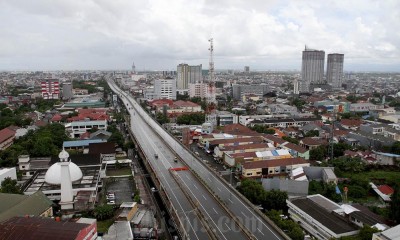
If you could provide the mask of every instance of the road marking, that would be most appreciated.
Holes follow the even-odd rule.
[[[263,235],[265,234],[263,233],[262,232],[258,227],[257,230]]]
[[[211,182],[212,181],[208,176],[208,180]]]
[[[217,214],[219,213],[213,208],[214,212]]]
[[[230,231],[231,229],[226,222],[225,224]]]
[[[188,175],[187,174],[186,177],[189,181],[190,179]]]
[[[199,188],[194,184],[194,186],[197,190]]]
[[[241,211],[242,215],[244,215],[247,219],[247,216],[242,212],[244,211]]]
[[[202,195],[205,200],[207,200],[205,196],[203,195]]]
[[[230,199],[227,199],[232,203],[234,202]]]
[[[218,186],[217,189],[221,192],[222,191]]]

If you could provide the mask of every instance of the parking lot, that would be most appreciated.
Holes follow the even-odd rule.
[[[133,186],[133,180],[130,180],[129,177],[125,177],[121,178],[114,178],[110,179],[107,188],[107,192],[114,193],[115,195],[115,204],[120,204],[123,202],[131,202],[132,200]]]

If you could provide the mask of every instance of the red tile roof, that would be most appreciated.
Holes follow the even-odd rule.
[[[394,193],[394,189],[387,185],[382,185],[377,188],[383,193],[390,196],[391,195]]]
[[[167,99],[157,99],[155,100],[151,100],[153,101],[149,102],[149,105],[154,107],[166,105],[170,106],[173,105],[173,100]]]
[[[189,101],[185,101],[179,100],[180,101],[175,101],[173,104],[173,106],[178,107],[197,107],[201,106],[197,104]]]
[[[274,167],[283,166],[295,165],[300,164],[305,164],[310,163],[303,158],[285,158],[283,159],[265,160],[250,162],[245,162],[243,165],[243,169],[247,169],[264,168]]]
[[[247,138],[243,138],[225,139],[218,139],[210,141],[210,144],[215,145],[223,144],[234,143],[246,143],[244,142],[253,143],[260,143],[262,142],[262,138],[260,137],[251,137]]]
[[[255,143],[253,144],[248,144],[232,146],[225,146],[220,149],[223,151],[230,151],[237,150],[250,149],[267,148],[268,148],[268,145],[265,143]]]
[[[0,143],[2,143],[8,139],[12,137],[14,137],[16,132],[8,128],[3,128],[5,129],[0,130]]]
[[[14,217],[0,223],[0,239],[61,239],[65,240],[70,239],[79,239],[81,231],[90,226],[90,224],[79,223],[62,221],[58,222],[53,219],[49,218],[31,217]]]
[[[57,122],[62,120],[62,116],[60,114],[56,114],[52,117],[51,121],[53,122],[57,121]]]
[[[302,142],[304,145],[311,146],[315,146],[326,145],[329,143],[325,140],[327,139],[316,138],[312,137],[306,137],[301,140],[301,144]]]
[[[357,119],[342,119],[340,122],[341,125],[343,125],[351,127],[359,127],[362,123],[362,121]]]
[[[103,108],[94,108],[96,109],[92,108],[85,109],[81,108],[83,109],[78,109],[78,113],[81,114],[94,114],[92,113],[101,114],[105,114],[107,113],[107,109]]]
[[[253,131],[249,128],[240,124],[229,124],[224,126],[222,131],[225,133],[227,133],[235,135],[240,135],[244,133],[246,134],[251,133],[255,133],[257,132]]]
[[[288,142],[288,143],[283,146],[290,149],[291,149],[299,153],[304,153],[308,151],[307,149],[296,144]]]
[[[80,137],[80,139],[83,139],[81,140],[85,139],[89,139],[90,137],[90,133],[88,132],[83,133]]]
[[[277,137],[276,137],[270,134],[265,134],[262,136],[267,139],[274,142],[276,144],[282,144],[286,142],[287,141],[281,138]]]

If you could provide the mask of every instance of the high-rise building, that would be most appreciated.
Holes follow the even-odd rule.
[[[249,66],[245,66],[244,68],[244,72],[247,74],[250,73],[250,67]]]
[[[299,85],[299,92],[310,92],[310,85],[315,84],[323,84],[324,68],[324,64],[325,52],[321,50],[317,50],[309,49],[306,47],[302,54],[302,62],[301,81]]]
[[[297,79],[294,79],[293,82],[293,93],[297,95],[299,94],[299,83]]]
[[[60,92],[59,81],[56,79],[43,79],[41,82],[41,94],[43,99],[59,99]]]
[[[167,99],[176,100],[177,91],[176,90],[176,80],[174,79],[158,79],[154,81],[154,88],[152,89],[145,90],[144,95],[144,96],[147,100],[160,99]]]
[[[189,95],[191,98],[195,97],[199,97],[202,99],[206,97],[207,97],[208,85],[209,85],[208,83],[198,82],[199,83],[195,83],[189,84],[189,92],[188,90]]]
[[[235,100],[239,100],[242,99],[243,95],[252,94],[258,96],[262,98],[269,90],[269,86],[267,84],[261,83],[263,84],[253,84],[249,85],[245,84],[233,84],[232,87],[232,96]]]
[[[188,89],[189,85],[189,83],[193,83],[200,82],[202,79],[202,67],[201,63],[200,65],[191,66],[187,64],[182,64],[177,65],[177,89]]]
[[[332,53],[334,54],[328,54],[327,67],[326,77],[327,79],[327,83],[331,84],[333,88],[339,88],[342,86],[343,78],[343,70],[344,54]]]
[[[73,92],[72,83],[70,82],[64,82],[62,88],[62,99],[64,100],[68,100],[72,99],[74,95],[73,96]]]

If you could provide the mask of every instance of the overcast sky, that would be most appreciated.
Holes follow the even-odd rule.
[[[208,69],[209,45],[208,39],[214,37],[215,69],[242,69],[246,64],[253,70],[299,70],[301,66],[301,55],[305,45],[311,48],[323,50],[327,53],[345,53],[344,68],[349,71],[400,71],[400,0],[354,0],[308,1],[294,0],[290,1],[256,0],[77,0],[0,0],[0,70],[24,70],[129,69],[134,61],[137,70],[176,70],[177,63],[203,64],[203,69]]]

